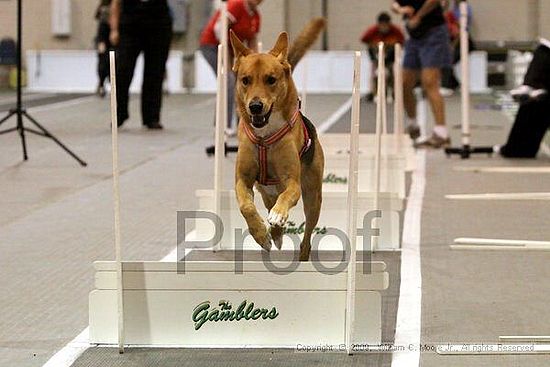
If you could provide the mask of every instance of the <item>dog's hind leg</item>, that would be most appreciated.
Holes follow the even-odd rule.
[[[275,205],[278,197],[275,186],[265,187],[261,185],[257,185],[257,188],[261,195],[265,206],[269,213]],[[282,248],[282,244],[284,231],[284,227],[280,226],[270,226],[270,232],[271,236],[275,245],[279,250]]]

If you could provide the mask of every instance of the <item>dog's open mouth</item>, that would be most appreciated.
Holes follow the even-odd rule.
[[[252,125],[256,128],[262,128],[268,124],[270,116],[271,116],[273,108],[273,106],[271,106],[270,110],[265,114],[255,114],[250,116],[252,123]]]

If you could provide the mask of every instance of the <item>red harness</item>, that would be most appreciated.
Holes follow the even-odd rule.
[[[279,130],[267,138],[263,138],[257,137],[247,123],[243,123],[245,133],[253,144],[257,145],[259,158],[259,175],[257,179],[258,183],[265,186],[277,185],[281,181],[277,178],[270,178],[268,175],[268,149],[284,137],[294,126],[298,120],[301,114],[298,108],[290,120]],[[308,151],[312,143],[306,126],[302,118],[300,120],[303,128],[304,136],[304,144],[299,154],[300,158]]]

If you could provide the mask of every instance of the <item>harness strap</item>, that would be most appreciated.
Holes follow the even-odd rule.
[[[268,186],[280,184],[279,178],[270,178],[268,175],[268,148],[280,140],[293,128],[301,114],[299,109],[297,109],[290,120],[279,130],[267,138],[261,138],[255,135],[251,128],[245,122],[244,126],[244,130],[250,141],[256,145],[258,149],[259,165],[259,176],[257,180],[261,185]],[[312,142],[303,119],[301,119],[304,135],[304,144],[299,154],[300,158],[308,151],[311,146]]]

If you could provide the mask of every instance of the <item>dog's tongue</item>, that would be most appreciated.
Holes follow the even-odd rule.
[[[265,116],[261,115],[252,115],[252,122],[256,125],[261,125],[265,123]]]

